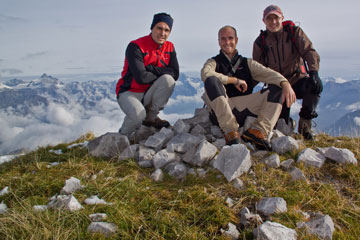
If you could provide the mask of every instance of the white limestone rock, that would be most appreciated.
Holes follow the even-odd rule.
[[[95,196],[92,196],[84,200],[84,203],[88,205],[108,205],[110,204],[105,201],[106,200],[100,199],[97,195],[93,195]]]
[[[325,157],[330,159],[340,164],[352,164],[357,165],[357,160],[355,157],[354,153],[349,150],[344,148],[340,148],[334,147],[332,146],[327,149],[324,155]]]
[[[334,224],[331,217],[329,215],[321,216],[322,215],[318,216],[305,223],[306,227],[310,234],[315,234],[321,239],[331,240],[335,229]]]
[[[155,155],[152,159],[152,161],[154,168],[158,169],[163,167],[168,164],[172,162],[174,162],[178,159],[176,154],[174,152],[170,152],[166,149],[163,149],[155,154]]]
[[[155,151],[159,151],[168,141],[170,139],[174,136],[174,132],[170,129],[163,127],[160,131],[149,137],[145,142],[145,147],[147,147],[155,149]]]
[[[98,222],[105,221],[107,219],[107,215],[104,213],[96,213],[94,214],[90,214],[89,217],[92,222]]]
[[[34,211],[39,212],[46,211],[47,210],[49,206],[47,205],[34,205],[33,208]]]
[[[7,206],[4,202],[3,200],[0,204],[0,214],[5,214],[7,212],[8,208]]]
[[[317,152],[310,148],[306,148],[298,154],[297,161],[297,163],[302,162],[306,165],[309,166],[318,167],[316,168],[321,168],[325,161],[325,157],[321,154]]]
[[[88,232],[93,233],[100,233],[106,235],[107,237],[117,232],[118,231],[118,227],[117,225],[113,223],[101,222],[91,222],[87,229]]]
[[[299,169],[295,167],[294,167],[290,169],[289,172],[291,176],[293,181],[305,181],[307,180],[305,176],[300,169]]]
[[[54,208],[63,209],[71,211],[75,211],[79,210],[83,208],[76,198],[72,195],[57,195],[48,205],[49,207]]]
[[[264,198],[257,203],[256,205],[256,209],[257,211],[265,216],[269,216],[275,213],[279,213],[286,212],[287,210],[286,201],[282,198],[278,197],[274,197],[272,198]]]
[[[128,139],[127,136],[123,135],[119,133],[111,133],[109,132],[89,142],[88,147],[89,154],[96,157],[101,157],[110,158],[115,156],[119,156],[130,144]]]
[[[283,133],[284,135],[289,136],[293,135],[294,131],[293,133],[293,128],[291,126],[289,121],[289,124],[286,124],[285,120],[282,118],[281,118],[277,121],[276,128],[276,129]]]
[[[190,131],[191,127],[191,125],[186,123],[180,119],[178,119],[175,123],[173,127],[175,135],[179,134],[180,133],[188,133]]]
[[[280,158],[278,154],[275,153],[271,155],[270,156],[263,159],[262,162],[264,162],[266,166],[270,167],[271,168],[276,168],[280,167]]]
[[[266,222],[262,224],[253,231],[253,236],[254,234],[255,239],[264,240],[296,240],[297,238],[297,234],[295,230],[293,229],[288,228],[285,226],[281,224],[274,222],[266,221]]]
[[[151,175],[151,179],[156,182],[162,181],[164,177],[164,174],[162,170],[160,169],[156,169]]]
[[[229,230],[225,230],[221,229],[222,234],[227,237],[233,240],[239,239],[238,238],[240,233],[237,229],[235,225],[231,223],[228,223],[227,228]]]
[[[189,149],[195,145],[199,144],[202,140],[201,138],[188,133],[181,133],[169,140],[168,144],[167,142],[167,147],[170,151],[170,149],[179,153],[184,153],[189,150]]]
[[[85,187],[80,184],[80,180],[74,177],[71,177],[71,178],[65,181],[65,185],[62,189],[60,193],[61,194],[65,195],[67,194],[71,194],[80,189],[84,188]]]
[[[139,148],[139,144],[134,144],[129,146],[119,155],[118,160],[119,161],[125,160],[131,158],[135,158],[137,152]]]
[[[235,178],[233,182],[233,186],[234,188],[239,190],[243,190],[245,189],[245,185],[241,179],[237,178]]]
[[[168,164],[165,168],[165,169],[169,175],[176,178],[177,179],[182,179],[186,177],[187,173],[187,167],[181,162],[175,162]]]
[[[291,167],[295,162],[293,159],[288,159],[286,160],[281,162],[280,165],[283,170],[289,170]]]
[[[4,187],[0,192],[0,196],[3,196],[9,193],[8,190],[8,186]]]
[[[214,167],[224,174],[228,182],[230,182],[241,175],[249,170],[252,164],[250,157],[250,152],[245,145],[241,144],[237,144],[229,146],[224,146],[218,156],[215,160],[213,164]]]
[[[195,166],[201,167],[205,165],[215,156],[217,152],[217,148],[206,140],[202,140],[199,144],[194,146],[187,151],[184,155],[183,157],[183,161]]]
[[[297,141],[293,138],[288,136],[282,136],[284,137],[275,138],[271,140],[271,144],[273,151],[281,155],[287,152],[291,152],[295,151],[299,149],[299,145]]]
[[[216,141],[212,143],[215,147],[216,146],[219,151],[223,148],[226,144],[225,138],[219,138],[221,139],[216,139]]]

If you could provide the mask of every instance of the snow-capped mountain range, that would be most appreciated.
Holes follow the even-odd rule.
[[[115,94],[116,76],[110,80],[107,74],[102,81],[100,75],[100,80],[77,81],[75,76],[72,80],[61,81],[44,73],[40,78],[34,80],[10,79],[0,83],[0,121],[2,128],[0,135],[0,155],[19,149],[33,149],[40,145],[56,144],[73,140],[86,133],[91,131],[96,135],[117,131],[121,124],[124,116],[117,103]],[[349,81],[339,78],[323,78],[324,89],[318,110],[319,116],[316,120],[318,131],[324,131],[334,135],[340,135],[359,136],[360,122],[360,80]],[[178,119],[192,116],[195,109],[204,106],[201,97],[204,91],[200,77],[181,74],[174,91],[166,107],[160,116],[173,123]],[[292,114],[296,120],[300,106],[298,102],[292,109]]]

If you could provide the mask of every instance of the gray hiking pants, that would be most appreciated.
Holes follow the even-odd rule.
[[[141,125],[144,120],[154,120],[157,116],[160,110],[162,110],[168,101],[174,89],[175,85],[175,81],[173,77],[167,74],[163,75],[153,82],[152,86],[148,89],[146,93],[138,93],[127,91],[119,94],[118,99],[118,103],[120,106],[121,110],[125,113],[125,117],[122,125],[119,131],[122,134],[126,135],[131,133],[135,130]]]

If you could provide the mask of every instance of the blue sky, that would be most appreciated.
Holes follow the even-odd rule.
[[[174,17],[173,30],[169,38],[175,45],[179,60],[181,71],[199,71],[206,59],[218,53],[217,30],[224,25],[232,25],[238,30],[239,40],[238,49],[243,56],[251,57],[252,45],[260,30],[264,28],[262,21],[262,11],[268,4],[278,4],[282,9],[286,18],[298,22],[310,38],[321,57],[320,68],[320,75],[349,78],[360,75],[360,58],[359,33],[357,23],[360,0],[345,0],[341,2],[332,0],[324,1],[270,1],[262,0],[254,1],[228,0],[216,1],[210,0],[152,1],[108,0],[64,0],[60,1],[44,0],[0,0],[0,77],[31,75],[39,76],[45,72],[50,75],[88,73],[121,73],[125,49],[130,40],[149,34],[153,13],[168,12]]]

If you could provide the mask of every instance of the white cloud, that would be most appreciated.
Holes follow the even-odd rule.
[[[110,132],[117,132],[123,120],[123,114],[116,102],[109,100],[100,100],[91,111],[87,111],[78,104],[68,104],[64,105],[51,103],[48,107],[43,106],[31,108],[32,113],[25,116],[18,116],[11,114],[6,114],[0,111],[0,123],[2,127],[0,134],[0,154],[23,148],[33,150],[40,146],[55,145],[64,142],[72,141],[91,131],[97,136]]]
[[[336,84],[337,83],[341,83],[339,84],[344,83],[348,81],[342,78],[339,77],[335,79]]]
[[[57,124],[61,126],[69,126],[74,123],[75,119],[72,114],[72,113],[67,110],[62,106],[61,106],[54,104],[50,104],[49,109],[47,115],[47,120],[51,123]]]
[[[353,111],[360,109],[360,102],[355,102],[357,103],[354,103],[345,107],[346,110]]]
[[[360,128],[360,117],[355,117],[354,120],[355,124],[359,126]]]

